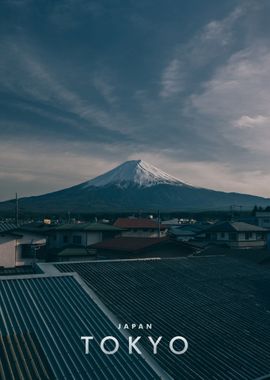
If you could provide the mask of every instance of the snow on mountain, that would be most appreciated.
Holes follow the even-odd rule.
[[[135,185],[139,187],[148,187],[159,184],[168,184],[172,185],[187,186],[178,179],[168,174],[152,165],[145,162],[141,160],[131,160],[124,163],[115,168],[110,171],[91,180],[85,183],[85,187],[104,187],[110,185],[114,185],[121,188],[126,188],[131,185]]]

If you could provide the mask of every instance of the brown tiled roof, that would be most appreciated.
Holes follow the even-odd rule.
[[[157,229],[159,228],[159,224],[155,221],[151,219],[143,218],[118,218],[114,224],[115,227],[127,229],[131,228],[134,229],[140,228],[147,229]],[[166,228],[164,225],[160,225],[160,229],[163,230]]]
[[[116,238],[97,243],[90,246],[91,248],[98,249],[110,250],[121,251],[125,251],[132,252],[141,250],[148,247],[156,245],[169,240],[167,237],[159,238],[148,238],[128,237],[118,237],[120,238]]]

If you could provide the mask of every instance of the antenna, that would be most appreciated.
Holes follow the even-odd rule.
[[[15,197],[16,201],[16,207],[15,205],[16,209],[16,213],[15,215],[16,225],[18,228],[19,224],[19,214],[18,199],[18,195],[16,191],[16,199]]]
[[[160,210],[158,210],[158,236],[160,239],[160,231],[161,229],[160,226],[161,228],[160,223]]]

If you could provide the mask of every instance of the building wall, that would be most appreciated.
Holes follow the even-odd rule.
[[[14,267],[16,264],[16,257],[15,253],[16,247],[16,239],[10,236],[0,236],[0,266],[7,267]]]
[[[34,258],[26,258],[22,257],[23,245],[40,244],[45,244],[46,240],[43,237],[29,233],[24,233],[22,238],[17,239],[13,237],[8,235],[4,236],[0,236],[0,266],[9,267],[19,266],[24,265],[29,265],[33,263]]]
[[[234,241],[229,242],[229,244],[231,247],[246,248],[252,248],[254,247],[261,248],[265,247],[266,243],[264,240],[259,240],[255,241],[240,241],[232,242]]]
[[[55,237],[56,238],[50,237],[50,248],[60,248],[64,247],[68,245],[75,244],[86,246],[97,243],[101,241],[102,241],[102,232],[82,231],[57,231]],[[76,241],[77,238],[80,238],[81,243],[77,242]]]
[[[235,232],[231,233],[225,232],[219,232],[215,233],[211,233],[211,238],[210,236],[211,241],[215,241],[216,243],[223,244],[227,244],[231,246],[232,247],[264,247],[266,244],[266,238],[264,234],[256,232],[247,232],[249,233],[241,232]]]
[[[34,262],[35,258],[36,257],[22,257],[23,244],[24,245],[44,245],[46,244],[46,240],[43,236],[37,235],[33,233],[23,233],[23,237],[19,239],[18,238],[17,245],[16,260],[16,264],[17,266],[24,265],[30,265]]]

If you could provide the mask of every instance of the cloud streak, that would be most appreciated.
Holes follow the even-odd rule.
[[[0,147],[2,156],[1,179],[6,185],[0,197],[5,197],[22,183],[23,192],[42,192],[80,182],[132,157],[143,158],[185,181],[200,186],[268,195],[269,163],[270,114],[269,110],[270,92],[269,79],[270,52],[268,44],[270,29],[264,15],[270,11],[266,1],[230,1],[220,5],[207,3],[194,9],[173,0],[174,11],[160,3],[149,1],[141,5],[136,2],[120,2],[118,7],[101,2],[65,0],[38,7],[32,2],[26,2],[25,8],[9,3],[6,18],[2,15],[3,26],[0,37],[0,49],[6,53],[0,56]],[[254,187],[255,181],[261,185],[259,189]],[[188,24],[182,20],[194,20]],[[200,17],[194,17],[197,11]]]

